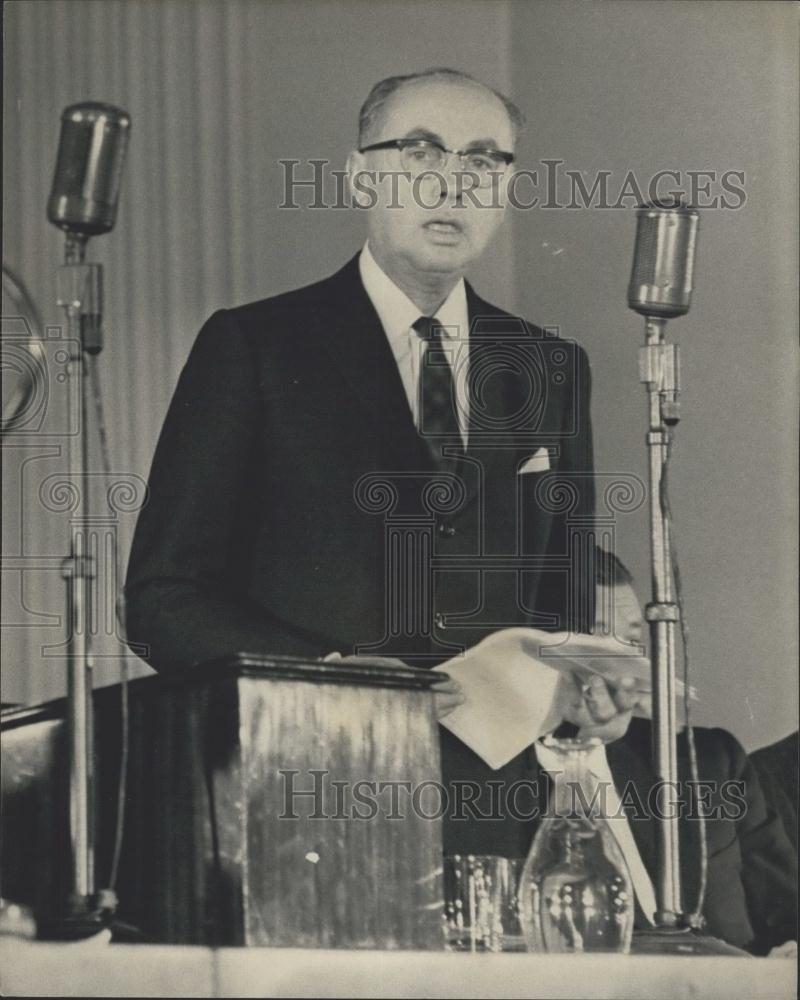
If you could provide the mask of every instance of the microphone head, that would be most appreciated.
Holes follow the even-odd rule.
[[[130,129],[130,118],[126,112],[111,105],[97,102],[84,102],[67,107],[61,115],[62,125],[57,160],[47,211],[49,221],[66,232],[87,237],[111,231],[115,222],[121,175]]]
[[[630,308],[645,316],[669,319],[684,315],[690,308],[696,240],[699,223],[699,215],[696,209],[686,206],[678,199],[673,201],[652,202],[637,209],[637,228],[632,271],[628,291],[628,304]]]

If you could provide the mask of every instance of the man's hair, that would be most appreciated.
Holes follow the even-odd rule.
[[[366,145],[378,130],[382,122],[386,102],[399,89],[404,85],[419,80],[435,79],[466,82],[479,87],[493,94],[502,102],[510,118],[515,139],[525,125],[524,115],[513,101],[500,92],[492,88],[463,71],[445,67],[436,67],[415,73],[388,77],[375,84],[361,107],[359,115],[359,147]]]
[[[597,546],[595,550],[595,583],[607,586],[621,586],[626,584],[633,585],[633,576],[624,564],[613,552],[609,552]]]

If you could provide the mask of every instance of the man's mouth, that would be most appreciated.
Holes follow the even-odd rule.
[[[451,221],[433,220],[424,224],[424,228],[430,231],[450,235],[459,234],[463,231],[460,223]]]

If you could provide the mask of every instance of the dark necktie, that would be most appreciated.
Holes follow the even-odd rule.
[[[413,325],[414,330],[428,344],[422,358],[419,382],[419,399],[420,433],[436,465],[440,468],[452,469],[458,459],[454,456],[445,457],[442,450],[444,445],[456,446],[459,452],[463,451],[463,443],[460,432],[456,402],[455,384],[451,367],[442,344],[443,328],[435,319],[422,315]]]

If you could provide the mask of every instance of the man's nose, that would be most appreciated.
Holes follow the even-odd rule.
[[[448,199],[455,203],[459,203],[463,201],[464,184],[465,180],[460,157],[453,153],[450,153],[438,172],[437,182],[440,187],[442,200]]]

